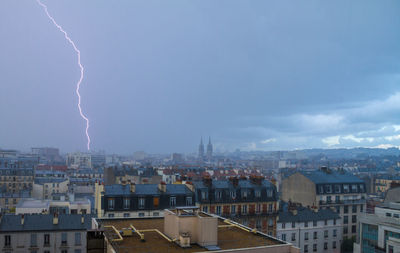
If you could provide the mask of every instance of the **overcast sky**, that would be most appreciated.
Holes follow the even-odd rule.
[[[81,51],[85,74],[81,89],[83,110],[91,120],[92,149],[129,154],[140,149],[149,152],[196,152],[201,135],[206,140],[210,135],[217,150],[289,150],[298,148],[366,147],[400,145],[400,1],[243,1],[229,0],[173,1],[155,1],[43,0],[58,23],[64,27]],[[55,28],[35,0],[1,0],[0,6],[0,148],[28,149],[33,146],[58,146],[63,152],[86,149],[85,123],[79,115],[75,87],[79,74],[76,54],[60,32]]]

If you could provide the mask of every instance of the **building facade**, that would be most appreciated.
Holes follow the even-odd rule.
[[[22,252],[61,253],[85,253],[87,248],[86,237],[87,231],[92,225],[91,216],[87,215],[61,215],[57,216],[32,214],[33,215],[5,215],[1,217],[0,224],[0,246],[3,252],[14,252],[18,253]]]
[[[311,209],[303,207],[296,207],[288,211],[283,211],[279,213],[277,225],[277,238],[290,243],[301,249],[301,253],[316,252],[339,253],[342,240],[342,223],[339,215],[333,211],[328,209],[325,210]]]
[[[293,202],[302,204],[303,206],[321,209],[331,209],[337,212],[342,219],[343,229],[343,239],[355,238],[357,231],[357,217],[366,210],[366,194],[365,183],[360,179],[355,176],[345,173],[335,172],[328,169],[317,170],[319,171],[305,172],[298,172],[282,180],[282,200],[286,202]]]
[[[178,184],[167,184],[163,183],[157,184],[136,184],[135,183],[122,185],[118,184],[105,186],[103,192],[96,190],[96,194],[101,194],[101,210],[97,211],[100,217],[158,217],[162,216],[165,209],[170,208],[194,205],[194,192],[189,189],[186,185]]]
[[[225,217],[229,217],[241,223],[269,234],[274,236],[276,232],[276,220],[278,208],[278,198],[275,185],[261,177],[242,178],[240,179],[235,177],[228,180],[213,180],[209,177],[199,181],[193,182],[193,187],[196,194],[196,203],[203,212],[219,215]]]
[[[391,202],[379,207],[375,207],[375,214],[364,214],[359,217],[359,224],[360,230],[357,239],[357,243],[354,244],[354,253],[391,253],[400,252],[400,203]]]

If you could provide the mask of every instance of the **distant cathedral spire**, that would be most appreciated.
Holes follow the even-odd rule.
[[[204,156],[204,147],[202,139],[202,136],[201,138],[201,142],[200,140],[198,155],[201,160]]]
[[[209,142],[207,146],[207,158],[210,159],[212,158],[213,148],[211,141],[211,139],[209,136]]]

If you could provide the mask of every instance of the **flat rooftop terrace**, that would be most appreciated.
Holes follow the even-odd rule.
[[[191,244],[192,247],[184,248],[174,242],[171,242],[155,231],[143,232],[146,241],[142,241],[139,235],[135,233],[130,236],[123,237],[123,241],[116,241],[112,242],[113,247],[118,253],[139,252],[165,253],[170,252],[202,252],[224,250],[259,247],[274,246],[283,246],[287,247],[291,245],[259,232],[250,232],[235,226],[230,225],[221,218],[218,219],[218,239],[217,248],[210,248],[208,249],[197,244]],[[164,218],[127,218],[125,219],[98,219],[97,221],[101,227],[108,226],[114,226],[119,232],[126,228],[130,228],[131,225],[139,230],[157,229],[164,234]],[[105,233],[108,239],[113,238],[118,238],[118,236],[112,228],[105,228]],[[289,251],[275,251],[273,252],[290,252]]]

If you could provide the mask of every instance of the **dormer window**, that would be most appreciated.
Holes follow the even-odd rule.
[[[360,192],[364,192],[365,190],[364,189],[364,185],[362,184],[359,185],[360,188]]]
[[[341,188],[340,185],[335,185],[335,193],[340,193],[341,192]]]
[[[260,198],[261,196],[261,191],[259,190],[255,190],[255,196],[256,198]]]
[[[215,194],[217,200],[221,200],[222,198],[222,191],[216,191]]]
[[[268,189],[267,192],[267,197],[270,198],[273,196],[273,191],[270,189]]]
[[[344,184],[343,187],[344,193],[349,193],[350,192],[349,187],[349,185],[348,184]]]
[[[237,191],[234,190],[230,191],[230,196],[232,200],[235,200],[236,198],[236,192]]]
[[[201,192],[201,199],[203,200],[207,200],[208,198],[208,192],[204,190],[202,191]]]
[[[321,184],[321,186],[319,186],[319,192],[320,194],[324,193],[324,188]]]
[[[329,194],[332,193],[332,186],[330,185],[325,185],[325,192]]]
[[[247,190],[248,189],[244,189],[243,191],[242,189],[242,198],[247,198],[248,193]]]
[[[351,187],[351,191],[354,193],[358,191],[357,185],[356,184],[352,184]]]

